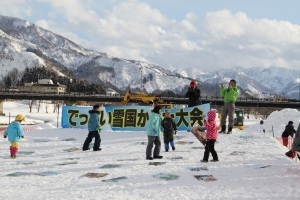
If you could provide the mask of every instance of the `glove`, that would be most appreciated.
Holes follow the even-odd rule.
[[[177,133],[177,130],[175,130],[174,135],[178,134]]]
[[[101,132],[101,128],[98,128],[98,132],[100,133]]]
[[[24,136],[21,136],[21,138],[24,138]]]
[[[265,133],[265,130],[262,131]]]
[[[4,138],[7,138],[7,135],[4,135]]]

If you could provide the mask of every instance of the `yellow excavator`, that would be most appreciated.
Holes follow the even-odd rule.
[[[152,101],[153,101],[154,105],[159,105],[164,108],[169,108],[169,109],[173,107],[172,104],[167,104],[160,98],[156,96],[148,94],[146,94],[138,92],[134,92],[128,91],[124,96],[120,104],[121,105],[125,105],[129,102],[132,101],[144,104],[145,105],[149,105],[149,102]]]
[[[234,115],[234,121],[233,128],[237,128],[241,130],[245,129],[244,128],[244,110],[242,109],[236,109]],[[220,120],[222,116],[221,117],[221,112],[218,116]],[[218,127],[221,128],[221,126]]]

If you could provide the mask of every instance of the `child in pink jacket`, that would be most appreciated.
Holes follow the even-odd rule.
[[[206,143],[204,155],[203,160],[200,161],[202,162],[208,162],[209,157],[209,153],[211,153],[213,158],[212,162],[217,162],[218,160],[219,162],[217,153],[214,148],[215,143],[218,136],[218,128],[216,122],[216,112],[214,111],[209,111],[207,114],[208,118],[207,122],[204,118],[204,124],[206,128],[207,134],[206,132],[206,136],[207,142]]]

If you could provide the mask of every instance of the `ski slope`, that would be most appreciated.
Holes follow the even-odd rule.
[[[46,114],[42,107],[40,114],[35,111],[27,115],[29,109],[27,105],[19,103],[4,102],[4,112],[10,112],[12,116],[18,113],[26,115],[26,121],[46,121],[33,126],[23,125],[29,131],[25,133],[25,137],[20,143],[20,149],[16,159],[9,159],[9,142],[1,136],[0,143],[0,195],[1,199],[128,199],[273,199],[300,199],[300,167],[299,162],[288,158],[283,154],[288,150],[267,133],[263,134],[257,133],[249,128],[244,131],[235,130],[232,135],[220,135],[216,144],[216,150],[219,156],[219,162],[200,163],[205,149],[190,132],[179,132],[175,138],[176,151],[165,152],[162,147],[161,154],[164,159],[151,161],[145,160],[145,152],[147,139],[146,132],[101,132],[101,145],[102,151],[98,152],[88,151],[84,152],[80,150],[87,135],[87,130],[77,129],[68,129],[56,128],[56,121],[57,113],[50,112]],[[213,175],[212,181],[197,180],[194,175]],[[0,121],[7,120],[7,117],[0,117]],[[298,126],[299,119],[292,119]],[[123,177],[115,182],[110,179]],[[253,120],[246,123],[253,124],[257,120]],[[162,165],[153,165],[160,161]],[[166,177],[175,180],[163,180]]]

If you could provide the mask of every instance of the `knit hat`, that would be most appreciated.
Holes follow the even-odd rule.
[[[293,121],[289,121],[288,124],[288,125],[292,125],[293,123]]]
[[[265,122],[262,120],[261,119],[260,124],[263,124]]]
[[[214,111],[210,111],[207,113],[208,119],[208,121],[215,121],[216,117],[216,112]]]
[[[25,119],[23,115],[19,114],[15,117],[16,122],[17,121],[24,121]]]
[[[161,106],[156,105],[152,111],[155,113],[159,114],[160,109],[161,111]]]
[[[194,79],[192,82],[191,80],[190,86],[196,86],[197,84],[197,83]]]

